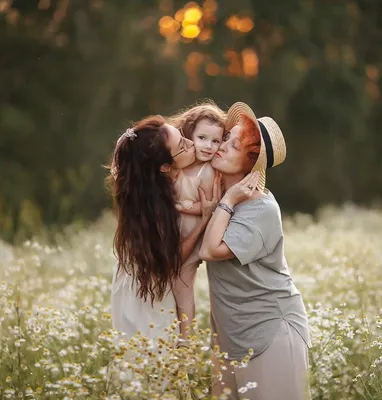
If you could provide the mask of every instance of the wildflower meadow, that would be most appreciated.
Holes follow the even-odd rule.
[[[219,359],[225,356],[210,345],[208,284],[204,264],[199,268],[197,282],[197,315],[194,321],[194,335],[190,337],[189,346],[177,347],[177,323],[174,311],[174,322],[168,329],[168,335],[153,342],[139,334],[125,341],[119,340],[118,332],[112,330],[110,311],[110,288],[115,259],[112,248],[115,221],[110,214],[105,214],[98,222],[83,231],[70,227],[57,238],[55,246],[47,245],[43,238],[29,241],[16,248],[0,242],[0,399],[194,399],[211,398],[210,389],[211,381],[220,377],[213,374],[211,366],[212,352]],[[302,294],[308,311],[313,344],[310,354],[310,375],[311,395],[313,400],[333,399],[337,400],[382,399],[382,211],[358,208],[350,205],[340,209],[327,207],[321,210],[315,217],[299,214],[284,219],[287,258],[294,281]],[[256,382],[250,382],[240,391],[244,394],[256,389]]]

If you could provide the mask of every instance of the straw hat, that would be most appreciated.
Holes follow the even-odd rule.
[[[261,134],[261,143],[259,156],[252,170],[253,171],[260,171],[260,178],[257,186],[259,190],[263,191],[265,187],[266,175],[266,169],[274,167],[282,163],[286,157],[286,144],[281,130],[277,123],[272,118],[268,117],[257,118],[254,112],[247,104],[240,102],[235,102],[230,108],[227,113],[226,130],[230,130],[241,121],[241,115],[244,114],[253,120],[257,125]]]

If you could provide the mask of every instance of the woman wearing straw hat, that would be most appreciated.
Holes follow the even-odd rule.
[[[269,117],[257,118],[249,106],[243,103],[236,103],[228,110],[225,140],[212,161],[212,166],[221,173],[226,191],[208,225],[200,252],[201,258],[207,261],[211,308],[211,323],[220,351],[229,354],[219,363],[225,366],[221,369],[222,379],[214,382],[212,394],[218,396],[228,387],[231,391],[230,398],[235,399],[245,398],[259,400],[302,400],[310,397],[307,389],[308,349],[310,341],[306,311],[300,294],[291,278],[284,254],[284,243],[281,216],[279,206],[271,192],[265,189],[266,170],[283,162],[286,155],[286,146],[281,130],[275,121]]]

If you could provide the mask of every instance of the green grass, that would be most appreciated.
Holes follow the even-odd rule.
[[[22,247],[14,248],[0,242],[0,399],[68,399],[72,398],[109,399],[149,399],[208,398],[208,390],[211,378],[208,319],[208,284],[204,267],[199,268],[197,283],[197,310],[198,332],[191,340],[190,348],[174,348],[176,325],[169,329],[168,336],[155,345],[140,335],[123,344],[118,341],[116,332],[111,329],[110,310],[110,284],[115,261],[112,250],[114,220],[108,214],[87,230],[73,232],[69,229],[58,239],[59,247],[48,247],[37,241],[26,242]],[[382,212],[349,206],[341,209],[326,208],[319,213],[316,220],[304,214],[284,219],[287,259],[295,282],[304,297],[308,312],[314,347],[310,350],[311,368],[311,391],[313,400],[334,399],[382,399]]]

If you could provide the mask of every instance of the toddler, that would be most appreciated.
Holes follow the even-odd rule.
[[[202,212],[199,192],[199,188],[203,189],[207,199],[211,200],[215,175],[215,171],[211,166],[210,161],[218,150],[222,140],[224,128],[225,113],[211,101],[191,108],[181,114],[170,118],[169,123],[180,129],[183,135],[194,142],[195,148],[195,163],[181,171],[175,183],[175,188],[177,195],[177,208],[181,212],[180,229],[182,239],[188,236],[200,221]],[[178,318],[181,322],[179,330],[185,340],[191,329],[192,320],[195,316],[194,285],[197,269],[201,261],[198,256],[201,240],[182,266],[181,274],[174,284],[173,291],[177,305]]]

